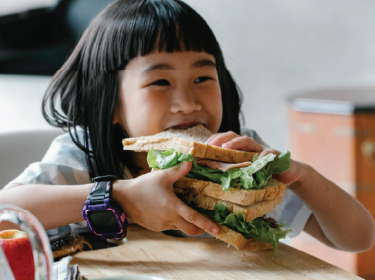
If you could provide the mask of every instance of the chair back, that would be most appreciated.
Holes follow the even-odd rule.
[[[43,157],[48,149],[54,138],[64,133],[62,130],[42,130],[22,131],[16,132],[0,133],[0,190],[2,188],[24,171],[24,169],[34,162],[41,161]]]

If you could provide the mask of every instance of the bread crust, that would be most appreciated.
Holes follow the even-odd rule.
[[[199,180],[187,177],[183,177],[174,183],[174,188],[183,189],[193,189],[197,194],[201,194],[218,199],[234,203],[245,206],[248,206],[258,202],[265,201],[270,201],[284,195],[286,186],[282,183],[276,180],[271,178],[267,183],[265,187],[261,189],[255,189],[247,190],[245,189],[231,188],[227,191],[222,190],[222,185],[211,182]]]
[[[234,231],[223,225],[218,225],[219,227],[219,233],[217,234],[213,234],[216,238],[221,240],[233,246],[238,250],[259,251],[268,250],[272,250],[273,246],[270,244],[265,242],[250,238],[251,239],[246,239],[243,235]]]
[[[157,151],[165,151],[174,148],[176,152],[185,153],[190,154],[195,157],[219,161],[231,163],[241,163],[247,161],[252,161],[253,156],[259,153],[241,151],[230,149],[225,149],[217,146],[191,141],[186,139],[173,137],[169,138],[161,138],[153,136],[143,136],[145,137],[127,138],[122,141],[124,150],[129,150],[139,152],[147,152],[153,149]]]

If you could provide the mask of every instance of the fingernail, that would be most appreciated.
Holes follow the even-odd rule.
[[[218,228],[214,227],[212,228],[211,229],[211,233],[216,234],[219,232]]]

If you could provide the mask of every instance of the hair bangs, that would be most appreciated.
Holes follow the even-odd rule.
[[[220,63],[221,50],[213,32],[201,16],[182,1],[158,0],[122,0],[114,3],[101,13],[97,17],[89,27],[84,36],[81,61],[83,68],[83,77],[87,77],[87,71],[94,72],[98,77],[103,71],[123,70],[132,58],[159,52],[179,52],[186,51],[205,52],[214,56],[217,62]]]
[[[130,43],[133,48],[131,53],[124,59],[128,61],[137,56],[145,56],[152,53],[161,52],[169,52],[167,53],[187,51],[205,52],[217,57],[219,50],[219,46],[213,33],[202,17],[184,3],[180,1],[146,0],[143,3],[134,22],[133,29],[129,33]]]

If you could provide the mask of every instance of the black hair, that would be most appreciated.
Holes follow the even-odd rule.
[[[91,22],[74,50],[62,68],[56,73],[51,82],[44,97],[42,107],[44,117],[51,126],[59,127],[69,132],[73,142],[85,153],[90,177],[113,174],[120,178],[124,178],[124,164],[132,171],[139,172],[139,167],[134,165],[126,152],[122,150],[122,139],[128,137],[127,132],[119,125],[112,124],[116,109],[120,101],[118,71],[124,69],[130,60],[138,56],[144,56],[158,51],[165,52],[194,51],[205,52],[215,57],[222,95],[223,111],[223,117],[219,132],[232,131],[240,133],[240,119],[242,96],[230,74],[226,68],[220,47],[212,31],[202,17],[184,2],[177,0],[119,0],[108,6]],[[83,138],[79,136],[79,128],[83,129]]]

